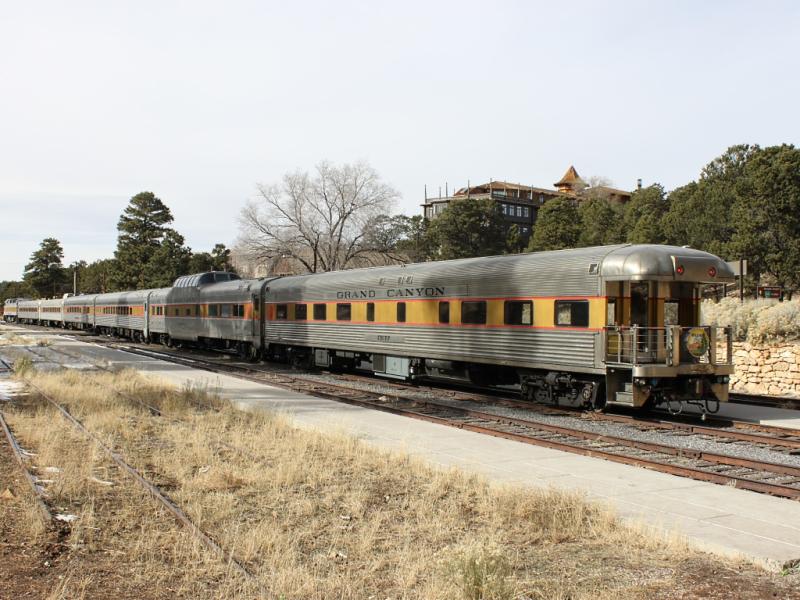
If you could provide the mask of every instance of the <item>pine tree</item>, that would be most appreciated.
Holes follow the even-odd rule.
[[[151,192],[142,192],[132,197],[117,225],[119,233],[117,248],[115,252],[115,267],[112,273],[112,287],[117,290],[140,289],[147,288],[150,279],[163,279],[158,276],[158,264],[151,264],[169,230],[168,226],[174,220],[171,211],[163,202]],[[168,271],[169,266],[164,265]]]
[[[535,251],[556,250],[576,247],[581,233],[581,226],[580,215],[574,201],[568,198],[556,198],[547,202],[538,212],[537,218],[532,236],[527,249],[529,251]]]
[[[32,254],[30,263],[26,265],[23,279],[36,293],[40,297],[55,296],[62,292],[62,287],[66,279],[62,263],[64,253],[60,242],[54,238],[46,238],[41,243],[39,249]]]
[[[171,287],[175,279],[182,275],[188,274],[191,255],[191,250],[184,246],[184,237],[172,229],[166,229],[163,240],[143,270],[144,287],[149,288]]]
[[[505,249],[506,239],[506,226],[500,211],[500,205],[491,199],[465,199],[452,200],[446,209],[430,224],[430,234],[438,247],[437,258],[446,259],[473,257],[502,254]]]

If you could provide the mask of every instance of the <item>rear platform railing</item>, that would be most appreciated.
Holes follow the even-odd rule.
[[[703,364],[732,365],[732,341],[731,328],[706,326],[682,327],[673,325],[664,327],[622,327],[616,326],[606,327],[604,332],[606,362],[610,364],[629,365],[644,365],[657,364],[671,366],[678,366],[682,364]]]

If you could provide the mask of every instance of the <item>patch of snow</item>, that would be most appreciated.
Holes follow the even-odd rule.
[[[10,401],[23,389],[23,385],[18,382],[9,380],[0,380],[0,401]]]
[[[77,515],[61,513],[57,514],[56,514],[54,518],[61,521],[69,523],[78,519]]]

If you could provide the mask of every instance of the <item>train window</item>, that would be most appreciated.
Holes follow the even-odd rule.
[[[235,305],[236,312],[235,316],[239,317],[240,318],[244,318],[245,314],[245,306],[242,304],[239,304]]]
[[[613,326],[617,324],[616,315],[616,299],[609,299],[607,303],[607,326]]]
[[[221,308],[220,312],[220,316],[223,317],[231,317],[232,313],[230,304],[221,304],[220,307]]]
[[[288,317],[288,304],[276,304],[276,319],[281,320],[286,320]]]
[[[192,309],[190,308],[186,308],[185,311],[185,316],[188,317],[192,316]]]
[[[506,301],[504,305],[504,323],[507,325],[532,325],[533,319],[533,310],[532,301]]]
[[[462,304],[462,317],[461,322],[464,324],[486,324],[486,301],[464,301]]]
[[[295,320],[307,320],[307,304],[295,304]]]
[[[351,321],[351,303],[337,303],[336,308],[336,319],[340,321]]]
[[[215,317],[219,316],[219,305],[215,304],[209,304],[208,307],[208,313],[209,317]]]
[[[450,301],[440,301],[438,305],[439,319],[439,323],[444,324],[448,324],[450,321]]]
[[[366,308],[366,320],[369,322],[375,322],[375,306],[374,302],[368,302]]]
[[[588,327],[589,321],[589,303],[585,300],[579,301],[556,301],[555,308],[556,326]]]
[[[397,322],[401,323],[406,322],[406,302],[397,302],[396,312]]]
[[[313,316],[314,320],[326,320],[326,309],[327,307],[325,303],[313,304]]]

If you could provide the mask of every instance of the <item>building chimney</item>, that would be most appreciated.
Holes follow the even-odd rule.
[[[643,179],[639,178],[637,180],[637,190],[641,190],[642,188],[642,180]]]

